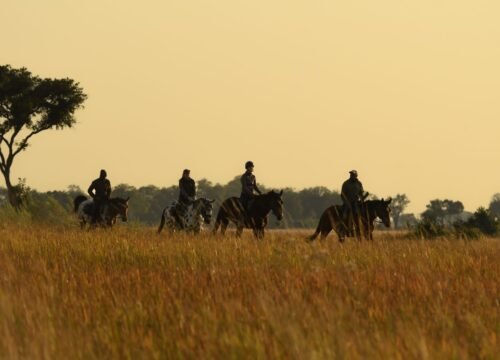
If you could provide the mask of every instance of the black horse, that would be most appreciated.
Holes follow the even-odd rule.
[[[124,223],[128,220],[128,204],[129,198],[125,199],[117,197],[108,200],[101,215],[101,219],[97,223],[92,225],[107,227],[112,227],[119,216]],[[77,215],[80,222],[81,227],[84,228],[86,224],[92,224],[93,212],[94,203],[92,199],[88,199],[86,196],[80,195],[74,199],[74,211]]]
[[[373,240],[374,222],[376,218],[380,218],[386,227],[390,227],[390,205],[392,198],[387,200],[369,200],[364,202],[359,205],[359,221],[356,221],[355,228],[356,237],[361,240],[361,233],[365,239]],[[322,241],[333,229],[337,233],[340,242],[343,242],[350,232],[347,225],[342,218],[342,205],[335,205],[326,209],[321,216],[319,223],[314,234],[308,240],[315,240],[320,233]]]
[[[267,216],[272,211],[279,221],[283,219],[283,202],[282,197],[283,191],[279,192],[271,191],[265,194],[256,196],[249,205],[248,211],[244,210],[239,198],[235,197],[227,199],[222,203],[217,216],[213,231],[216,235],[220,225],[222,234],[224,234],[230,221],[234,223],[237,228],[236,235],[240,237],[244,228],[252,229],[255,237],[260,239],[264,237],[264,230],[268,222]]]

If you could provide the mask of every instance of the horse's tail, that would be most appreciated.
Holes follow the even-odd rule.
[[[160,234],[165,224],[165,215],[168,208],[169,207],[165,207],[162,213],[160,224],[158,230],[158,234]]]
[[[74,212],[77,213],[78,211],[78,209],[81,203],[87,200],[87,197],[83,195],[78,195],[74,200],[73,202],[74,206]]]
[[[310,235],[307,239],[307,240],[311,241],[315,240],[320,233],[321,231],[321,218],[318,223],[317,227],[314,234]]]
[[[307,238],[310,242],[311,241],[315,240],[320,233],[324,236],[330,232],[334,225],[335,221],[334,216],[334,212],[333,214],[331,208],[329,208],[324,211],[320,217],[319,221],[314,234],[313,234]]]

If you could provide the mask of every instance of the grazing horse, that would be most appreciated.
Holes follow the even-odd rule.
[[[265,194],[256,196],[249,205],[248,211],[244,210],[239,198],[233,197],[225,200],[220,207],[214,227],[213,232],[215,235],[221,225],[221,233],[224,235],[230,221],[234,223],[237,227],[236,236],[240,237],[244,228],[252,229],[256,238],[262,239],[264,236],[264,230],[268,222],[267,216],[272,211],[279,221],[283,219],[283,202],[282,197],[283,191],[279,192],[271,191]]]
[[[361,231],[365,239],[373,240],[374,222],[376,218],[380,218],[386,227],[390,227],[390,206],[392,199],[370,200],[360,203],[359,214],[359,228],[355,229],[357,239],[361,239]],[[342,205],[335,205],[326,209],[321,216],[319,223],[314,234],[308,238],[310,241],[315,240],[318,235],[321,234],[321,240],[325,239],[329,233],[333,230],[337,233],[340,242],[343,242],[349,233],[347,226],[342,218]]]
[[[193,202],[192,207],[184,214],[183,223],[186,224],[186,228],[181,228],[176,218],[176,205],[175,201],[172,205],[165,207],[162,213],[161,220],[158,230],[159,234],[165,225],[166,224],[171,233],[176,230],[182,230],[196,234],[200,233],[202,226],[202,222],[207,225],[210,224],[212,215],[214,200],[210,200],[203,198],[199,198]]]
[[[101,215],[101,219],[95,224],[92,224],[94,209],[93,211],[94,204],[92,199],[88,199],[86,196],[80,195],[74,199],[74,211],[77,215],[80,222],[81,228],[84,228],[86,224],[90,224],[105,227],[111,227],[115,224],[118,217],[120,217],[123,222],[127,222],[128,208],[128,204],[129,198],[123,199],[118,197],[109,199],[105,206]]]

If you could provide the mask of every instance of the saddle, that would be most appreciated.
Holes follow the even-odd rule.
[[[87,215],[91,216],[93,214],[94,208],[94,204],[95,203],[91,202],[87,204],[83,207],[83,212]]]
[[[92,201],[84,205],[83,209],[83,213],[87,215],[88,216],[92,217],[94,213],[95,205],[94,201]],[[104,215],[107,204],[106,204],[102,206],[100,210],[100,215],[102,221],[104,216]]]
[[[171,206],[170,209],[170,215],[175,218],[176,221],[179,226],[184,229],[187,225],[187,216],[192,209],[192,205],[187,205],[183,203],[178,201],[174,201]]]

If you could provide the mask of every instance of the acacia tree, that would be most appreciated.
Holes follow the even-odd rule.
[[[500,216],[500,193],[497,193],[493,195],[489,205],[489,211],[495,216]]]
[[[398,194],[393,197],[392,198],[391,207],[394,224],[394,228],[398,228],[400,224],[400,219],[405,209],[410,202],[406,194]]]
[[[426,206],[427,209],[421,214],[423,219],[426,221],[439,223],[441,225],[445,225],[445,219],[450,216],[461,214],[464,210],[464,206],[462,202],[446,199],[444,200],[436,199],[431,201]]]
[[[22,205],[21,191],[24,184],[13,184],[11,177],[11,171],[16,157],[29,146],[29,142],[32,137],[44,131],[51,129],[61,129],[75,125],[74,112],[82,106],[87,97],[78,83],[69,78],[59,79],[41,78],[32,74],[25,68],[15,69],[8,65],[2,65],[0,69],[0,171],[4,178],[10,204],[17,209]]]

